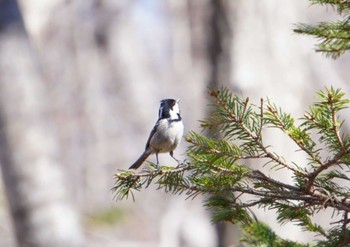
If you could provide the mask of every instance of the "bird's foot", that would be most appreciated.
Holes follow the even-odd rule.
[[[176,169],[183,167],[187,165],[187,161],[185,158],[185,160],[181,162],[180,160],[177,160],[178,164],[176,167]]]
[[[160,165],[158,164],[156,164],[155,168],[155,172],[159,172],[161,169]]]

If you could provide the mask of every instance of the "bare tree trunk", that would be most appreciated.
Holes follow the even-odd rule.
[[[3,178],[13,220],[18,246],[23,247],[58,247],[83,246],[82,235],[77,216],[68,200],[67,190],[64,186],[62,173],[58,162],[59,154],[54,133],[48,117],[48,108],[49,102],[44,92],[44,81],[39,77],[38,68],[35,62],[16,1],[12,0],[0,0],[0,159]]]

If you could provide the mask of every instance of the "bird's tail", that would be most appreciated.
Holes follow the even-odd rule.
[[[142,165],[144,161],[148,158],[151,153],[146,151],[134,162],[135,163],[128,168],[131,169],[136,169]]]

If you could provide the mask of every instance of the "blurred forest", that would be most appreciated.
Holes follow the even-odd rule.
[[[224,85],[258,103],[261,97],[269,97],[286,111],[301,117],[311,102],[314,92],[326,86],[340,87],[350,96],[350,60],[347,54],[336,60],[330,60],[312,51],[315,40],[292,33],[293,25],[300,22],[315,23],[337,17],[332,9],[310,6],[309,1],[199,0],[80,0],[73,1],[47,0],[0,0],[0,157],[3,181],[0,185],[0,246],[19,246],[118,246],[207,247],[236,245],[240,237],[236,230],[224,225],[215,226],[210,221],[210,213],[201,207],[201,198],[191,201],[185,200],[185,196],[176,197],[151,189],[144,193],[135,193],[136,201],[116,202],[110,189],[113,185],[113,174],[119,169],[127,169],[142,152],[149,133],[156,120],[160,100],[164,98],[182,98],[180,103],[186,131],[199,129],[199,120],[208,114],[207,87]],[[276,232],[286,238],[308,241],[311,236],[306,236],[295,226],[277,227],[273,212],[259,212],[262,220],[276,226]],[[282,136],[271,136],[271,146],[296,161],[300,159]],[[183,160],[186,144],[184,140],[174,155]],[[160,155],[161,164],[176,165],[169,155]],[[279,174],[289,180],[288,174]]]

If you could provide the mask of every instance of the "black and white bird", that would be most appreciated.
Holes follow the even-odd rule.
[[[129,169],[136,169],[141,166],[144,161],[152,154],[156,154],[157,165],[159,166],[158,153],[165,153],[169,152],[170,156],[174,159],[179,163],[179,161],[173,156],[173,152],[179,144],[182,138],[183,134],[184,127],[182,119],[180,115],[179,100],[169,99],[163,99],[160,104],[158,119],[150,135],[146,144],[145,150],[143,153],[133,165],[131,165]]]

